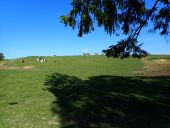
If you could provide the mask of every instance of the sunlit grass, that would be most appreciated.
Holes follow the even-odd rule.
[[[25,60],[25,64],[21,64],[20,59],[6,60],[4,66],[9,67],[18,67],[17,70],[0,70],[0,127],[5,128],[58,128],[61,124],[61,118],[58,114],[51,112],[52,104],[56,99],[53,94],[44,89],[45,85],[44,84],[47,78],[47,75],[50,75],[55,72],[64,73],[73,76],[75,76],[83,80],[87,80],[91,77],[105,75],[114,76],[133,77],[135,72],[140,70],[143,68],[143,64],[141,60],[132,58],[120,60],[122,59],[107,58],[104,56],[67,56],[65,57],[44,57],[49,62],[45,63],[40,63],[36,61],[37,57],[30,57],[22,58]],[[131,96],[138,99],[147,100],[151,100],[148,96],[136,93]],[[33,66],[33,68],[28,70],[18,70],[20,68],[25,66]],[[117,108],[114,112],[122,116],[124,115],[122,111]],[[125,94],[120,92],[118,93],[114,92],[111,96],[115,95],[120,96],[125,96]],[[110,78],[102,84],[106,85],[113,81]],[[118,82],[127,83],[123,79]],[[103,88],[102,91],[108,91],[107,88]],[[74,106],[82,104],[78,103]],[[59,110],[61,108],[55,108]],[[169,84],[165,83],[167,86]]]

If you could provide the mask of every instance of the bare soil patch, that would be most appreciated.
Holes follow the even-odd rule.
[[[31,69],[35,67],[33,66],[25,66],[21,68],[25,69]]]
[[[146,59],[142,59],[143,63],[145,64],[144,69],[141,73],[142,75],[147,76],[170,76],[170,61],[165,59],[161,59],[151,60],[151,61]]]
[[[0,70],[30,70],[34,68],[34,66],[25,66],[21,67],[7,66],[0,66]]]

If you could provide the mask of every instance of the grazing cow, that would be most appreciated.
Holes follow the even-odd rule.
[[[41,59],[40,62],[43,63],[44,61],[45,60]]]
[[[47,60],[43,58],[39,57],[38,59],[37,57],[37,61],[41,63],[46,62],[47,62]]]
[[[48,61],[45,59],[41,59],[40,61],[41,63],[46,62]]]
[[[37,57],[37,61],[39,61],[43,59],[44,58],[39,57],[38,59]]]
[[[21,64],[25,63],[24,62],[23,58],[22,60],[21,58]]]

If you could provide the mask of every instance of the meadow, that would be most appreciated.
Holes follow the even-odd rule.
[[[167,72],[166,75],[144,75],[143,71],[147,70],[144,62],[139,59],[130,58],[121,60],[121,59],[106,58],[105,56],[97,56],[54,56],[46,56],[47,63],[40,63],[35,60],[39,57],[34,56],[22,58],[25,62],[21,64],[21,58],[16,59],[6,60],[0,65],[0,128],[119,128],[170,128],[170,77]],[[161,67],[166,67],[166,71],[170,71],[169,65],[170,60],[170,56],[152,56],[145,59],[149,62],[153,62],[160,59],[166,59],[166,66],[164,65]],[[156,64],[161,65],[161,63]]]

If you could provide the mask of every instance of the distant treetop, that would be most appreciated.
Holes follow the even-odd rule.
[[[0,52],[0,61],[4,60],[5,59],[4,54]]]

